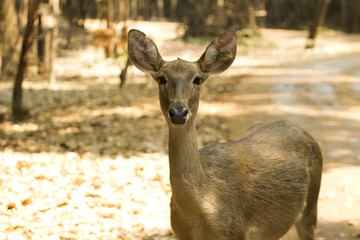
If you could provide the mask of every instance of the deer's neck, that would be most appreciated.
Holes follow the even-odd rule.
[[[173,193],[174,197],[178,192],[183,192],[187,190],[191,191],[200,189],[205,180],[205,176],[202,163],[200,157],[198,148],[197,141],[196,127],[194,121],[183,128],[173,128],[169,127],[169,154],[170,176],[170,181],[172,188]]]

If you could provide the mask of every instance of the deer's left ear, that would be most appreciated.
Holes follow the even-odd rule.
[[[201,70],[205,73],[210,75],[213,74],[218,74],[224,71],[229,67],[230,67],[234,60],[236,55],[236,47],[237,49],[236,41],[237,41],[235,33],[225,33],[220,35],[218,39],[209,44],[209,45],[201,57],[198,61],[199,65],[201,66]]]
[[[157,47],[154,42],[150,39],[146,37],[144,33],[138,30],[133,29],[129,31],[128,38],[128,51],[129,57],[132,63],[140,70],[144,72],[153,74],[159,71],[161,65],[163,61],[161,56],[158,51]]]

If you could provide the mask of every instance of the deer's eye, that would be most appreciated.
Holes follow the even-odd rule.
[[[201,85],[203,79],[200,77],[196,77],[193,81],[194,84],[197,85]]]
[[[157,79],[157,80],[160,86],[161,85],[162,85],[166,84],[166,80],[165,77],[161,76],[160,75]]]

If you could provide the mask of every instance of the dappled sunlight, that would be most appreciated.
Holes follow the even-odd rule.
[[[160,233],[170,233],[169,217],[170,187],[168,177],[168,168],[167,157],[163,154],[138,154],[128,158],[124,158],[120,156],[113,158],[97,157],[89,153],[81,155],[74,152],[62,153],[40,153],[34,154],[3,151],[0,155],[0,181],[2,185],[0,193],[1,197],[0,208],[3,213],[0,219],[0,225],[6,226],[7,236],[18,240],[22,233],[30,231],[33,238],[42,238],[45,229],[51,229],[51,234],[56,234],[65,238],[86,238],[96,232],[104,232],[104,238],[122,239],[129,239],[135,236],[143,238]],[[18,225],[25,219],[26,225]]]
[[[136,118],[147,115],[149,112],[159,112],[159,108],[153,105],[155,104],[142,104],[139,106],[123,107],[119,106],[114,108],[102,109],[84,109],[83,111],[69,114],[64,116],[56,116],[52,117],[52,121],[59,123],[82,122],[91,119],[99,117],[115,116],[117,115],[123,117]]]
[[[75,127],[68,127],[60,129],[59,128],[58,134],[62,136],[71,135],[80,133],[80,129]]]
[[[360,107],[347,107],[345,110],[344,108],[338,109],[328,108],[330,109],[320,109],[313,106],[296,106],[282,105],[278,104],[278,106],[274,109],[276,110],[280,110],[273,114],[280,114],[278,115],[288,114],[299,115],[315,117],[327,117],[352,120],[359,121],[360,123]]]
[[[3,130],[9,133],[15,133],[28,132],[32,132],[36,131],[40,129],[40,127],[38,124],[30,123],[20,123],[16,124],[4,124]]]
[[[230,102],[225,103],[211,102],[213,103],[206,102],[202,102],[199,108],[199,115],[215,115],[229,117],[237,115],[244,111],[244,110],[238,107],[236,103],[228,103]]]
[[[352,227],[359,228],[360,224],[359,215],[353,212],[360,208],[360,191],[359,184],[356,180],[360,174],[360,167],[343,164],[341,167],[341,163],[337,163],[336,165],[324,172],[322,180],[322,185],[319,198],[320,199],[319,210],[319,224],[321,229],[322,223],[336,219],[339,222],[344,222],[351,231],[353,231]]]
[[[235,75],[239,74],[239,71],[244,71],[240,68],[251,68],[260,66],[265,67],[281,66],[282,65],[308,63],[315,60],[321,61],[325,59],[334,58],[338,57],[340,55],[355,55],[360,53],[360,38],[357,34],[352,36],[339,33],[334,36],[320,36],[317,40],[317,48],[305,50],[304,47],[308,33],[305,31],[297,31],[278,29],[260,29],[261,36],[268,44],[264,46],[258,46],[251,48],[244,48],[243,46],[239,46],[236,60],[234,62],[233,67],[228,70],[225,74]],[[259,70],[256,74],[260,72]]]
[[[0,238],[25,239],[40,239],[53,236],[57,239],[85,239],[95,235],[97,239],[174,239],[170,226],[169,211],[170,194],[168,159],[168,129],[159,106],[157,85],[148,75],[141,73],[133,67],[129,68],[128,79],[124,88],[119,90],[120,62],[98,57],[96,47],[89,46],[65,51],[55,62],[57,82],[50,84],[30,72],[24,84],[24,105],[30,108],[31,117],[28,122],[13,123],[10,118],[12,82],[0,82],[0,112],[6,116],[0,127]],[[319,48],[309,51],[303,51],[305,31],[262,30],[264,39],[270,37],[268,45],[250,48],[239,45],[237,58],[231,68],[223,74],[209,78],[202,88],[197,123],[198,143],[200,147],[215,143],[236,140],[253,122],[287,119],[304,128],[319,142],[324,156],[324,175],[319,204],[319,239],[326,235],[326,229],[340,225],[356,231],[360,229],[358,214],[360,207],[359,179],[360,173],[360,105],[359,58],[356,54],[336,59],[330,50],[347,52],[352,46],[357,54],[359,42],[355,41],[348,45],[347,40],[319,38]],[[159,44],[159,50],[167,60],[182,57],[189,60],[196,60],[206,48],[203,44],[183,42],[175,39],[178,35],[175,24],[139,22],[130,22],[129,28],[135,27],[162,33],[149,35]],[[86,29],[97,28],[101,25],[90,25]]]
[[[139,78],[136,83],[128,84],[127,89],[123,91],[119,89],[118,85],[112,85],[105,81],[98,81],[92,85],[91,80],[75,78],[64,82],[58,82],[55,86],[39,82],[29,83],[25,88],[26,106],[31,107],[32,121],[14,124],[10,121],[5,121],[0,126],[4,138],[0,140],[1,148],[21,152],[34,152],[53,151],[57,152],[74,151],[81,153],[89,152],[102,155],[104,154],[129,156],[138,151],[147,152],[164,152],[166,139],[165,134],[166,128],[159,108],[155,86],[141,82],[145,78]],[[159,135],[156,142],[151,141],[154,135]],[[7,87],[2,90],[6,93],[11,89]],[[141,97],[136,93],[141,91]]]
[[[323,107],[323,108],[311,105],[301,105],[299,101],[295,105],[278,102],[280,103],[253,105],[247,105],[240,101],[248,100],[247,101],[269,100],[267,94],[259,95],[256,94],[249,97],[234,97],[234,100],[241,102],[226,102],[222,103],[216,102],[202,102],[199,110],[199,114],[204,115],[215,115],[227,117],[231,117],[245,115],[250,115],[259,113],[282,116],[285,115],[301,115],[305,117],[327,117],[352,120],[360,122],[360,107],[354,106],[343,108],[345,107]],[[288,94],[272,94],[272,97],[277,99],[280,97],[284,99]],[[290,96],[284,100],[290,102],[290,99],[295,99],[295,97]]]

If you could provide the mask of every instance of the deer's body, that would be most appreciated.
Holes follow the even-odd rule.
[[[94,31],[93,35],[94,39],[93,38],[93,43],[96,48],[102,48],[106,51],[104,51],[106,57],[109,57],[113,55],[117,50],[118,49],[122,49],[127,56],[127,46],[126,48],[128,41],[127,28],[125,25],[121,30],[121,34],[119,39],[117,38],[115,29],[111,28],[103,29],[99,29],[95,31]],[[120,87],[123,87],[125,85],[126,79],[127,70],[131,63],[128,57],[127,57],[124,68],[121,69],[121,72],[119,76],[120,78]]]
[[[200,87],[210,74],[220,73],[230,66],[235,57],[236,47],[236,37],[231,34],[221,35],[219,39],[211,43],[201,58],[196,62],[188,62],[180,59],[170,62],[164,61],[158,52],[155,44],[142,33],[133,29],[129,34],[129,55],[131,60],[139,69],[150,73],[159,84],[160,102],[162,110],[169,126],[169,151],[170,181],[172,189],[171,210],[171,225],[178,239],[209,240],[246,240],[275,240],[281,238],[295,223],[301,240],[314,240],[317,214],[317,202],[321,178],[322,158],[319,146],[312,137],[300,128],[286,121],[280,121],[269,123],[257,123],[248,129],[238,141],[211,145],[198,150],[195,120],[195,116],[198,108]]]
[[[99,29],[94,31],[93,36],[93,43],[96,48],[100,49],[104,49],[104,52],[106,57],[110,57],[110,55],[114,53],[114,49],[116,48],[117,40],[116,36],[116,32],[115,30],[111,28],[106,28],[108,29]]]
[[[316,219],[317,197],[313,189],[318,189],[321,176],[320,172],[312,172],[308,167],[321,168],[321,154],[318,145],[306,132],[286,121],[278,121],[265,124],[260,124],[247,131],[242,138],[234,142],[211,145],[200,149],[198,160],[195,151],[186,153],[184,144],[175,144],[177,151],[184,153],[177,157],[170,154],[170,167],[176,167],[175,175],[171,169],[171,182],[173,193],[171,206],[172,218],[172,226],[179,239],[278,239],[286,233],[293,224],[311,216]],[[173,141],[182,141],[178,137]],[[195,176],[202,175],[201,179]],[[184,214],[184,209],[189,212]]]

